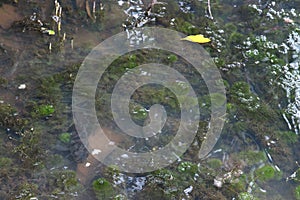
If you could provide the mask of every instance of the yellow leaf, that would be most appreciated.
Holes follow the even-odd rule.
[[[47,31],[49,35],[55,35],[55,31],[51,30],[49,30]]]
[[[182,40],[186,40],[191,42],[200,43],[207,43],[211,41],[209,38],[205,38],[202,34],[197,34],[199,35],[191,35],[181,39]]]

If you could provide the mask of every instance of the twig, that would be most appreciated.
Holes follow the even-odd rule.
[[[211,10],[210,1],[211,0],[208,0],[207,5],[208,3],[208,10],[209,16],[212,20],[213,18]]]
[[[91,15],[90,5],[89,7],[89,2],[90,1],[86,0],[86,5],[85,6],[87,14],[94,22],[95,20],[92,14]]]

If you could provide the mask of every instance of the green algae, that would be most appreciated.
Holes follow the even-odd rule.
[[[300,200],[300,186],[297,186],[295,189],[294,193],[296,200]]]
[[[44,156],[45,155],[42,147],[41,146],[41,132],[38,130],[26,130],[21,134],[21,138],[18,145],[13,149],[14,153],[16,153],[20,159],[24,164],[24,167],[26,167],[30,169],[39,168],[43,168],[43,164],[42,164]]]
[[[280,175],[273,166],[269,165],[266,165],[262,167],[257,169],[255,172],[255,177],[259,180],[264,182],[267,181],[278,178],[279,175],[280,177]]]
[[[4,86],[7,85],[8,82],[7,79],[6,79],[2,77],[0,77],[0,86]]]
[[[299,135],[298,135],[291,131],[277,131],[276,133],[275,131],[275,136],[277,136],[280,141],[284,141],[285,143],[289,145],[297,143],[299,139]]]
[[[6,168],[11,166],[13,162],[14,161],[10,158],[6,157],[1,157],[0,160],[0,168]]]
[[[36,197],[38,193],[38,185],[36,184],[28,183],[27,182],[20,184],[20,185],[17,192],[16,193],[16,199],[25,200],[26,200]]]
[[[33,116],[42,117],[46,117],[51,116],[55,111],[55,107],[54,109],[53,105],[38,105],[40,106],[36,106]]]
[[[246,109],[245,110],[254,112],[255,111],[259,108],[260,108],[260,99],[250,91],[250,87],[248,83],[240,81],[241,82],[235,82],[231,88],[230,89],[231,96],[233,101],[242,109]]]
[[[176,20],[175,20],[177,25],[176,27],[177,31],[179,31],[188,35],[192,35],[199,34],[199,28],[189,22],[186,21],[181,18],[176,18]]]
[[[185,161],[186,162],[181,162],[178,166],[177,168],[179,172],[183,173],[187,173],[193,175],[198,171],[198,166],[195,164],[191,162]]]
[[[239,193],[238,196],[238,200],[259,200],[259,199],[253,196],[254,195],[247,192],[241,192],[243,193]]]
[[[266,159],[265,152],[261,151],[253,151],[249,150],[247,151],[243,151],[238,154],[238,158],[242,159],[243,160],[247,163],[247,165],[251,166],[258,163],[265,161],[266,161],[267,157]]]
[[[223,164],[221,160],[216,158],[210,158],[212,159],[208,159],[207,162],[206,160],[207,164],[206,163],[207,167],[211,168],[215,170],[219,169]]]
[[[246,174],[242,174],[241,176],[236,179],[230,184],[229,188],[236,192],[242,192],[246,191],[248,184],[247,179],[248,181],[248,178]]]
[[[167,59],[171,62],[169,63],[173,63],[177,61],[178,59],[178,57],[174,54],[172,54],[167,57]]]
[[[1,126],[7,129],[11,129],[14,131],[20,131],[28,124],[28,120],[26,118],[22,118],[22,117],[18,115],[17,109],[11,105],[6,103],[1,103],[0,106],[0,126]]]
[[[95,180],[94,180],[92,184],[92,187],[95,194],[98,200],[103,200],[112,198],[114,194],[114,190],[110,182],[108,181],[104,178],[99,178]]]
[[[59,136],[59,140],[64,143],[69,143],[71,139],[71,134],[69,133],[61,133]]]

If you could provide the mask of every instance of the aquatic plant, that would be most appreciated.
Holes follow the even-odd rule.
[[[268,181],[275,178],[275,175],[277,175],[276,171],[273,167],[269,165],[266,165],[262,167],[257,169],[255,172],[255,177],[260,180],[263,181]]]
[[[19,115],[16,108],[15,109],[12,105],[5,103],[0,103],[0,126],[8,130],[11,130],[17,132],[21,131],[28,123],[28,119],[24,118],[20,116]]]
[[[176,18],[174,23],[177,25],[175,26],[177,31],[179,31],[188,35],[192,35],[199,34],[199,28],[198,28],[194,25],[190,23],[189,22],[184,20],[181,18]]]
[[[259,97],[254,94],[250,91],[250,87],[248,83],[244,82],[235,82],[231,88],[230,89],[230,93],[232,98],[234,102],[236,102],[239,107],[243,109],[245,109],[249,111],[254,111],[260,108],[260,101]]]
[[[35,113],[36,113],[38,117],[48,117],[52,115],[55,111],[55,107],[54,109],[53,105],[40,105],[35,108]]]
[[[113,200],[127,200],[126,196],[121,194],[116,195],[114,198],[113,196]]]
[[[110,182],[109,182],[104,178],[98,178],[92,182],[92,187],[95,194],[98,200],[103,200],[112,198],[114,194],[114,190]]]
[[[11,158],[3,157],[1,157],[0,160],[0,168],[3,168],[11,166],[12,162],[13,162]]]
[[[71,134],[69,133],[61,133],[59,136],[59,140],[63,142],[64,143],[69,143],[71,139]]]
[[[286,144],[291,145],[297,143],[299,138],[299,135],[296,134],[290,131],[279,131],[275,132],[275,134],[280,140],[285,142]]]
[[[164,199],[183,198],[183,197],[192,193],[194,187],[197,187],[195,182],[198,177],[197,173],[198,171],[198,165],[188,161],[184,161],[179,163],[176,170],[162,169],[158,170],[153,173],[148,177],[149,183],[145,188],[147,192],[153,191],[152,192],[156,191],[157,195],[157,198]]]
[[[239,152],[238,157],[239,158],[243,160],[249,165],[250,165],[250,166],[266,160],[267,159],[265,155],[265,152],[261,151],[253,151],[249,150],[247,151],[243,151]]]
[[[242,174],[241,176],[233,180],[231,184],[228,187],[233,190],[231,191],[239,192],[243,192],[247,189],[248,183],[248,179],[247,174]]]
[[[67,81],[67,79],[65,79],[66,74],[65,73],[61,73],[61,74],[54,75],[52,76],[44,77],[38,80],[37,81],[39,85],[37,89],[37,97],[44,100],[45,103],[46,101],[45,105],[55,105],[61,98],[61,89],[60,87],[61,83]]]
[[[253,196],[254,195],[247,192],[241,192],[243,193],[239,193],[238,196],[238,200],[259,200],[259,199]]]
[[[16,193],[15,198],[18,199],[23,200],[27,200],[33,198],[37,196],[38,189],[38,185],[30,183],[25,182],[25,183],[20,184],[19,188],[18,186],[18,191]]]
[[[42,165],[43,160],[44,152],[42,147],[40,137],[41,139],[41,132],[37,130],[26,130],[21,134],[21,138],[18,145],[13,149],[13,152],[17,154],[22,162],[24,163],[24,167],[26,167],[31,168],[29,169],[43,167],[43,163]]]
[[[265,72],[269,85],[275,89],[278,86],[285,90],[286,95],[282,94],[287,98],[288,103],[280,101],[278,103],[282,113],[283,117],[291,130],[295,131],[297,133],[300,131],[298,126],[299,122],[298,115],[299,111],[297,107],[299,92],[298,84],[299,70],[299,25],[296,19],[298,18],[299,14],[295,9],[282,9],[276,2],[268,3],[268,9],[262,9],[260,5],[252,4],[249,6],[262,17],[260,17],[260,22],[267,25],[266,27],[262,27],[264,34],[249,37],[244,43],[245,55],[248,60],[248,63],[255,67],[259,64],[260,67],[265,67]],[[281,23],[284,25],[277,29],[272,29],[272,23]]]
[[[195,175],[195,174],[198,170],[198,166],[195,164],[191,162],[185,161],[186,162],[181,162],[178,166],[177,168],[179,172],[183,173],[187,173],[193,176]]]
[[[73,199],[75,194],[81,190],[81,186],[78,181],[76,176],[76,172],[72,170],[54,170],[56,171],[52,171],[50,174],[46,174],[48,175],[47,182],[48,185],[49,183],[49,189],[48,187],[49,192],[52,195],[60,199]]]
[[[294,193],[296,200],[300,200],[300,185],[296,187]]]
[[[134,120],[138,122],[143,122],[147,117],[148,116],[148,112],[143,106],[133,102],[132,101],[129,105],[129,110],[133,120]]]
[[[2,77],[0,77],[0,86],[2,86],[6,85],[8,81],[6,81],[8,80]]]
[[[176,62],[178,59],[178,57],[176,55],[172,54],[168,56],[167,59],[172,63]]]
[[[207,164],[206,163],[207,167],[214,169],[215,169],[215,170],[220,168],[223,164],[221,160],[216,158],[210,158],[212,159],[208,159],[207,162],[206,160]]]

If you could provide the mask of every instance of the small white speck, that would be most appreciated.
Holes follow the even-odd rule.
[[[101,151],[100,149],[93,149],[92,154],[92,155],[96,155],[102,152]]]
[[[218,149],[213,152],[213,153],[217,153],[222,151],[222,149]]]
[[[118,1],[119,6],[121,6],[126,2],[123,1]]]
[[[128,158],[130,157],[126,154],[121,155],[122,158]]]
[[[276,165],[274,166],[277,171],[280,172],[281,171],[279,167]]]
[[[265,140],[267,141],[271,138],[269,136],[265,136]]]
[[[187,188],[184,190],[185,195],[186,194],[187,196],[191,191],[192,193],[193,187],[194,186],[191,186]]]
[[[88,167],[92,164],[88,162],[87,162],[85,165],[85,167]]]
[[[20,90],[24,90],[26,88],[26,84],[20,84],[18,88]]]
[[[260,187],[260,191],[264,193],[268,192],[267,191],[261,188]]]
[[[142,76],[146,76],[148,73],[146,71],[142,71],[141,74]]]
[[[221,188],[223,184],[224,183],[220,180],[216,179],[214,179],[214,184],[213,185],[219,188]]]

